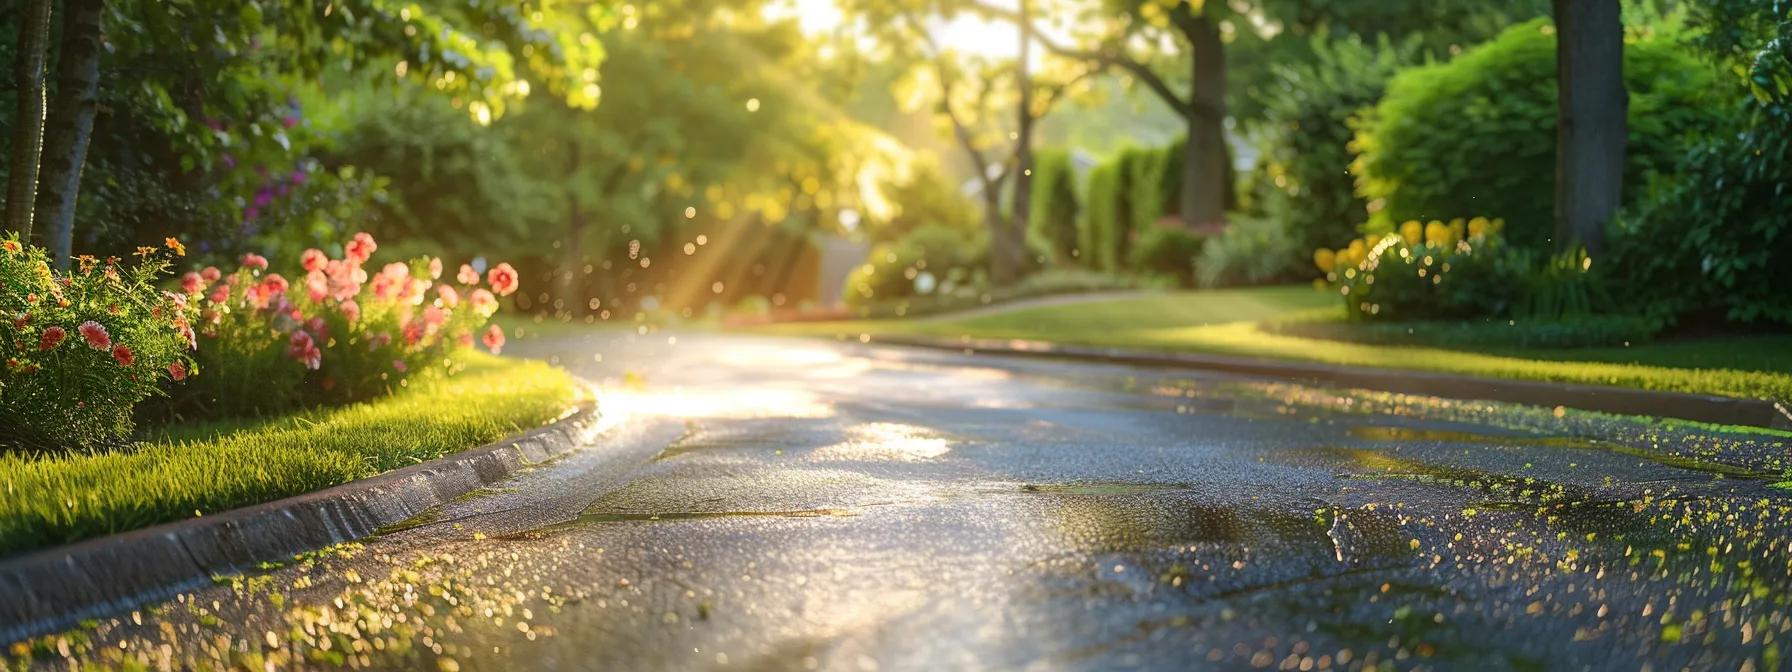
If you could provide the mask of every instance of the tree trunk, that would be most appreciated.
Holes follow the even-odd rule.
[[[1225,216],[1228,164],[1223,122],[1225,117],[1227,85],[1224,46],[1217,26],[1209,17],[1201,16],[1194,19],[1190,30],[1184,31],[1194,56],[1192,72],[1192,105],[1187,117],[1188,139],[1185,151],[1180,213],[1182,222],[1188,227],[1223,221]]]
[[[1010,280],[1018,280],[1027,266],[1026,259],[1031,253],[1026,243],[1026,231],[1030,225],[1033,158],[1032,137],[1035,123],[1029,63],[1033,27],[1031,21],[1029,0],[1020,0],[1019,53],[1016,68],[1016,83],[1019,95],[1013,173],[1015,181],[1011,196],[1010,220],[1007,225],[1013,230],[1009,232],[1010,242],[1016,246],[1013,256],[1021,261]]]
[[[1026,266],[1026,248],[1023,228],[1015,225],[1010,219],[1003,216],[1000,195],[1000,181],[986,181],[985,224],[990,236],[989,254],[990,258],[991,282],[998,286],[1007,285],[1019,280]]]
[[[1623,79],[1623,33],[1619,0],[1553,0],[1557,28],[1558,114],[1555,208],[1555,244],[1559,251],[1583,245],[1590,253],[1598,253],[1603,247],[1605,225],[1620,205],[1627,136],[1627,94]]]
[[[15,59],[14,83],[18,94],[7,196],[6,227],[28,240],[32,231],[35,199],[43,139],[43,124],[46,111],[45,74],[49,37],[52,0],[24,0]]]
[[[97,107],[98,70],[103,38],[102,20],[104,0],[66,0],[64,5],[63,32],[60,49],[56,97],[46,124],[35,217],[48,225],[50,248],[58,266],[67,268],[72,249],[75,207]]]

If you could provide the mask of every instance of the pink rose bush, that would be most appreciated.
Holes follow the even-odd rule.
[[[133,430],[132,410],[141,401],[163,393],[167,383],[185,378],[192,372],[198,308],[187,293],[162,291],[158,285],[185,250],[178,240],[169,239],[161,246],[140,248],[132,260],[79,257],[68,271],[53,270],[44,251],[9,237],[0,239],[0,316],[7,318],[0,325],[0,448],[31,451],[94,450],[125,442]]]
[[[379,247],[372,236],[360,232],[344,243],[339,257],[318,249],[305,250],[296,261],[291,278],[269,269],[287,270],[280,260],[245,254],[239,267],[231,272],[203,272],[182,276],[179,289],[198,311],[199,371],[178,395],[181,407],[214,415],[258,414],[311,403],[339,403],[371,398],[401,386],[408,377],[446,364],[449,352],[479,339],[494,353],[503,347],[502,329],[487,323],[497,309],[496,295],[516,291],[516,272],[507,264],[498,264],[487,277],[490,288],[480,286],[481,277],[467,265],[451,278],[443,277],[444,262],[432,257],[376,264],[372,260]]]

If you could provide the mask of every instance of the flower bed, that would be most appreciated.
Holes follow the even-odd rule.
[[[292,269],[295,280],[272,270],[269,259],[253,253],[243,255],[231,272],[210,266],[182,274],[168,290],[157,287],[186,249],[174,238],[157,248],[140,248],[137,262],[81,258],[69,272],[52,271],[42,250],[7,239],[0,254],[0,310],[9,317],[10,332],[0,342],[5,368],[0,374],[0,441],[7,447],[32,450],[97,449],[128,442],[133,430],[133,412],[172,421],[278,413],[304,406],[353,402],[387,394],[426,370],[448,366],[450,352],[478,343],[497,354],[506,340],[501,328],[488,322],[498,309],[498,298],[517,291],[516,270],[502,262],[485,270],[466,263],[447,279],[442,259],[430,257],[391,262],[369,271],[378,243],[363,232],[344,243],[336,256],[319,249],[306,250]],[[139,403],[156,396],[166,397],[137,410]]]

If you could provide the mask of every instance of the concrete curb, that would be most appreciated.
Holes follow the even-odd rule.
[[[596,403],[589,400],[553,423],[491,444],[372,477],[289,498],[38,551],[0,562],[0,643],[13,642],[70,627],[81,620],[116,613],[212,583],[213,576],[242,572],[264,562],[290,559],[293,555],[364,537],[480,487],[508,478],[524,468],[588,444],[599,430],[600,413]]]
[[[1503,402],[1548,407],[1556,406],[1625,415],[1643,415],[1711,423],[1777,429],[1792,429],[1792,409],[1784,402],[1593,385],[1513,380],[1426,372],[1363,368],[1216,355],[1159,352],[1069,345],[1025,340],[875,336],[868,343],[920,347],[963,352],[1100,362],[1138,366],[1196,369],[1418,395]]]

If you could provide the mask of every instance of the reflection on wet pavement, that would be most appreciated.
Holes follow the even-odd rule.
[[[612,431],[599,446],[438,509],[363,543],[325,551],[140,610],[11,647],[13,663],[61,667],[68,660],[154,668],[237,667],[716,669],[1778,669],[1792,617],[1792,497],[1770,484],[1787,470],[1787,438],[1560,411],[1090,365],[1069,365],[799,341],[577,332],[522,344],[534,356],[555,356],[604,384]]]

